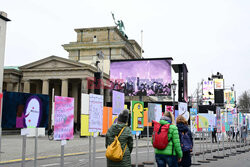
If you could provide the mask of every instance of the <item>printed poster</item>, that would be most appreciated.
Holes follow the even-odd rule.
[[[169,112],[173,113],[173,106],[167,106],[166,104],[165,109],[166,110],[164,111]]]
[[[226,122],[225,113],[223,110],[221,113],[221,124],[222,132],[223,132],[227,131],[225,130]]]
[[[227,112],[228,116],[228,123],[229,125],[233,125],[233,117],[232,112],[228,111],[230,112]]]
[[[112,95],[112,104],[113,114],[118,115],[119,115],[119,114],[124,108],[124,93],[123,93],[116,91],[113,90]]]
[[[247,120],[248,124],[248,130],[250,130],[250,116],[249,114],[247,118],[248,122]]]
[[[162,115],[162,106],[161,104],[149,103],[148,104],[148,113],[149,113],[148,117],[148,121],[151,122],[153,121],[151,120],[155,120],[155,121],[159,122]]]
[[[112,115],[112,124],[116,124],[118,120],[118,115]]]
[[[179,115],[182,115],[188,122],[189,118],[189,113],[187,107],[187,103],[180,102],[179,101],[178,106]]]
[[[152,122],[148,122],[148,108],[144,108],[144,128],[146,126],[150,126],[148,127],[152,126]]]
[[[89,132],[100,132],[101,134],[103,127],[103,97],[102,95],[90,94],[89,97]]]
[[[210,114],[201,113],[200,115],[199,113],[199,127],[202,128],[209,128],[209,124],[211,117],[210,119]]]
[[[222,130],[221,123],[221,114],[220,107],[216,107],[216,113],[217,127],[217,131],[219,134]]]
[[[191,129],[191,132],[195,133],[197,130],[197,119],[196,121],[197,115],[197,109],[195,108],[191,108],[190,111],[190,121],[191,127],[190,125]]]
[[[2,98],[2,128],[9,129],[17,128],[38,127],[45,127],[45,129],[48,125],[49,102],[49,97],[48,95],[36,94],[27,93],[13,92],[4,92]]]
[[[102,134],[105,135],[110,127],[111,127],[112,123],[112,108],[110,107],[103,107],[103,129]]]
[[[144,102],[138,101],[131,101],[131,105],[132,117],[131,116],[132,120],[132,131],[143,131],[144,123],[143,124],[144,116]]]
[[[235,106],[235,98],[234,91],[228,90],[224,90],[224,96],[225,108],[234,108]]]
[[[89,94],[86,94],[82,93],[81,98],[81,114],[85,114],[83,115],[89,114]]]
[[[74,98],[58,96],[55,96],[55,104],[54,123],[54,140],[62,140],[73,139],[74,135],[73,137],[74,115]]]
[[[90,133],[89,130],[89,115],[81,115],[81,136],[93,136],[93,133]]]
[[[175,120],[176,120],[179,115],[179,111],[177,110],[176,109],[174,114]]]

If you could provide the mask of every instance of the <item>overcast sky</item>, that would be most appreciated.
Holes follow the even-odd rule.
[[[5,66],[15,65],[20,66],[53,55],[59,56],[67,58],[68,54],[61,45],[67,43],[76,41],[76,37],[75,28],[84,28],[102,26],[114,26],[111,11],[115,14],[116,19],[123,20],[125,27],[125,32],[130,39],[135,39],[140,45],[141,41],[141,30],[143,30],[143,46],[145,58],[170,57],[174,59],[173,63],[186,63],[189,71],[189,90],[188,94],[190,95],[195,91],[198,82],[211,76],[212,73],[221,72],[224,76],[226,86],[232,86],[234,83],[238,97],[244,90],[250,90],[250,1],[248,0],[138,0],[128,0],[124,1],[116,0],[10,0],[0,0],[0,10],[6,12],[12,21],[8,22],[6,42],[5,62]]]

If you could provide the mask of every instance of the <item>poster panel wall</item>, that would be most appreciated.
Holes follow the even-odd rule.
[[[202,97],[203,105],[209,105],[209,103],[210,101],[213,105],[214,101],[214,82],[212,81],[203,81],[203,85],[201,86],[203,86],[202,90],[203,92],[201,93],[203,93]]]
[[[131,101],[131,105],[132,117],[131,116],[132,120],[132,131],[143,131],[144,123],[143,124],[144,117],[143,119],[144,115],[144,102],[138,101]]]
[[[191,108],[190,111],[190,122],[191,126],[190,124],[191,130],[191,132],[195,133],[197,131],[196,127],[197,129],[197,124],[196,126],[197,122],[197,119],[196,121],[197,115],[197,109],[195,108]]]
[[[93,136],[93,132],[89,132],[89,115],[81,115],[81,136]]]
[[[2,115],[2,128],[10,129],[15,128],[39,127],[45,127],[45,129],[48,125],[49,102],[49,97],[48,95],[36,94],[27,93],[13,92],[4,92],[3,94]]]
[[[123,93],[116,91],[113,90],[112,95],[112,102],[113,114],[119,115],[119,114],[124,108],[124,93]]]
[[[152,103],[148,103],[148,107],[149,119],[148,118],[149,122],[153,122],[151,121],[154,120],[158,122],[159,122],[162,115],[162,105],[160,104]]]
[[[219,134],[222,130],[221,123],[221,114],[220,107],[216,107],[216,113],[217,127],[217,131]]]
[[[167,106],[166,104],[165,109],[165,111],[168,112],[172,112],[173,114],[173,106]]]
[[[89,94],[86,94],[82,93],[81,98],[81,114],[89,114]]]
[[[89,132],[102,132],[103,120],[103,97],[102,95],[90,94],[89,97]]]
[[[73,131],[74,121],[74,98],[58,96],[55,96],[55,104],[54,123],[54,140],[62,140],[73,139],[74,136],[73,135],[74,129]]]
[[[189,118],[189,113],[187,107],[187,103],[179,102],[178,103],[178,107],[179,115],[182,115],[188,122]]]
[[[122,92],[127,96],[171,96],[171,81],[172,83],[171,70],[172,68],[171,63],[172,59],[168,59],[159,59],[125,60],[115,60],[111,61],[110,68],[110,78],[112,82],[111,87],[115,90]]]
[[[148,127],[152,126],[152,122],[148,122],[148,108],[144,108],[144,128],[146,126],[150,126]]]
[[[209,126],[209,124],[210,114],[200,113],[199,116],[199,127],[202,128],[208,128]]]
[[[221,126],[222,132],[225,132],[226,130],[225,131],[226,123],[225,111],[221,109]]]
[[[235,106],[235,98],[234,91],[228,90],[224,90],[224,96],[225,108],[234,108]]]
[[[102,134],[105,135],[110,127],[111,127],[112,123],[112,108],[110,107],[103,107],[103,129]]]
[[[249,114],[247,118],[248,122],[247,120],[248,124],[248,130],[250,130],[250,116]]]

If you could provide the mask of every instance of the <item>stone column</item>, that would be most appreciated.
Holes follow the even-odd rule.
[[[88,83],[87,79],[82,79],[81,82],[81,92],[87,94],[88,94]]]
[[[44,79],[43,81],[42,88],[42,94],[44,94],[48,95],[49,93],[49,80],[48,79]]]
[[[19,83],[18,82],[14,84],[14,90],[12,91],[16,92],[19,92]]]
[[[77,122],[78,115],[77,110],[78,112],[78,105],[77,107],[78,101],[78,85],[79,84],[76,83],[72,84],[72,96],[74,99],[74,122]]]
[[[9,82],[7,84],[7,91],[12,92],[13,92],[13,83]]]
[[[24,80],[24,87],[23,92],[26,93],[30,93],[30,81],[28,80]]]
[[[61,93],[61,96],[68,97],[68,79],[62,79]]]

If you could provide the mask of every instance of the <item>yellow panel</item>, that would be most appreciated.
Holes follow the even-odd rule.
[[[81,136],[90,136],[90,133],[92,137],[93,136],[93,132],[91,133],[87,130],[89,130],[89,115],[81,115]]]

